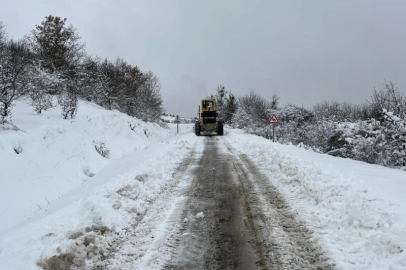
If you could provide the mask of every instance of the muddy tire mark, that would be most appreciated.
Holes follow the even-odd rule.
[[[255,243],[256,247],[262,249],[262,253],[266,254],[266,261],[270,263],[269,269],[304,269],[331,270],[335,269],[335,265],[313,237],[313,233],[307,228],[305,223],[300,220],[295,212],[290,207],[280,192],[273,186],[269,180],[246,155],[237,152],[227,143],[225,144],[234,168],[238,173],[240,182],[248,201],[245,206],[246,210],[249,215],[252,231],[260,241]]]
[[[164,269],[258,269],[260,257],[250,243],[254,241],[247,225],[246,215],[244,211],[244,195],[239,184],[235,181],[236,177],[229,165],[228,157],[218,149],[219,137],[206,137],[205,149],[202,158],[194,172],[195,179],[190,191],[185,211],[185,218],[189,221],[183,233],[188,235],[177,247],[173,257]],[[195,217],[200,213],[204,213],[204,218]]]

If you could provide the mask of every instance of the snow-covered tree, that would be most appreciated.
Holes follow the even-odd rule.
[[[237,109],[237,100],[236,96],[229,91],[227,91],[224,85],[220,84],[216,89],[215,99],[216,99],[218,114],[219,112],[219,119],[225,123],[231,124],[232,116],[236,113]]]
[[[272,110],[276,110],[277,109],[279,105],[279,101],[280,99],[278,95],[274,94],[273,93],[271,101],[270,106]]]
[[[232,123],[233,127],[242,129],[246,129],[250,127],[250,117],[245,109],[239,106],[236,111],[234,115],[233,114]]]
[[[119,109],[118,101],[120,93],[123,93],[121,85],[122,83],[120,71],[116,64],[109,61],[106,59],[99,63],[96,75],[95,92],[96,99],[98,104],[108,109]]]
[[[58,93],[58,103],[62,109],[62,115],[65,119],[69,117],[73,118],[77,111],[77,103],[83,81],[83,74],[80,69],[80,65],[84,55],[84,44],[80,43],[80,38],[76,31],[72,25],[66,26],[66,20],[59,17],[50,16],[45,17],[41,24],[36,26],[31,35],[31,48],[36,55],[38,64],[48,73],[57,76],[60,80],[60,85],[52,94]]]
[[[224,104],[223,111],[221,116],[223,121],[226,123],[231,124],[231,121],[237,110],[237,99],[235,95],[230,92],[228,92],[225,98]]]
[[[136,103],[134,107],[135,108],[134,112],[134,116],[135,116],[145,121],[156,121],[159,117],[163,111],[162,104],[161,91],[160,93],[161,86],[159,80],[159,78],[150,71],[144,74],[145,80],[140,88],[137,93]]]
[[[84,44],[80,43],[80,38],[75,29],[72,25],[66,26],[67,18],[63,19],[59,17],[50,16],[45,16],[45,20],[41,22],[41,24],[36,26],[32,33],[32,49],[37,55],[43,67],[51,73],[58,72],[67,75],[71,72],[76,69],[84,55]]]
[[[3,121],[10,116],[12,105],[17,98],[25,93],[28,80],[29,67],[32,60],[32,55],[24,41],[8,41],[0,47],[0,120]]]
[[[137,66],[133,66],[121,59],[117,59],[115,64],[116,66],[116,75],[113,82],[114,82],[116,91],[118,105],[122,111],[130,115],[135,116],[139,113],[140,95],[142,85],[144,84],[146,79],[142,71]]]
[[[243,96],[238,99],[238,107],[237,112],[234,116],[232,122],[235,123],[239,123],[238,126],[242,126],[254,128],[263,127],[267,124],[272,111],[272,107],[270,103],[266,99],[259,95],[253,92]],[[248,122],[244,124],[240,121],[242,120],[238,118],[241,117],[248,118]]]
[[[30,82],[28,86],[29,95],[31,100],[31,103],[34,108],[34,111],[40,114],[45,110],[53,107],[52,97],[49,93],[54,91],[61,86],[61,82],[57,75],[49,73],[39,67],[33,66],[31,70],[30,77]]]
[[[406,119],[406,98],[397,90],[396,86],[393,82],[389,82],[385,81],[384,85],[384,89],[380,91],[375,90],[373,95],[371,104],[373,108],[375,118],[380,118],[382,121],[384,117],[383,108],[388,112],[392,112],[395,115],[403,119]]]
[[[163,110],[159,78],[151,72],[144,73],[137,66],[129,64],[120,58],[115,61],[106,60],[102,61],[98,58],[85,57],[84,45],[72,25],[66,26],[66,20],[59,17],[47,16],[41,24],[36,26],[25,40],[20,42],[8,41],[4,25],[0,22],[0,117],[1,121],[10,116],[13,101],[22,95],[28,94],[35,111],[39,113],[53,106],[51,94],[58,94],[58,103],[62,109],[62,118],[73,118],[77,112],[78,98],[82,98],[96,103],[108,109],[116,109],[120,111],[147,121],[156,121]]]
[[[81,90],[79,93],[80,97],[93,102],[108,109],[118,109],[118,106],[116,106],[115,101],[118,98],[114,95],[115,89],[112,83],[112,75],[115,71],[115,67],[114,64],[107,60],[101,60],[97,58],[86,57],[80,67],[80,72]]]
[[[225,103],[225,99],[227,92],[225,89],[225,86],[221,84],[222,85],[218,85],[216,89],[216,93],[215,96],[218,113],[221,114],[223,113],[224,103]]]
[[[66,87],[64,87],[60,94],[58,96],[58,103],[60,106],[62,110],[61,116],[65,119],[69,118],[74,118],[77,112],[78,98],[77,92],[76,94],[75,92],[75,88],[76,86],[72,84],[74,83],[69,82]]]
[[[0,23],[0,47],[5,45],[7,39],[6,28],[3,22],[1,20]]]
[[[314,127],[312,123],[314,119],[312,112],[306,109],[295,105],[289,104],[279,109],[274,111],[277,115],[281,123],[278,127],[278,133],[279,141],[284,142],[288,142],[292,143],[297,144],[301,143],[308,144],[310,139],[307,135],[307,131]]]

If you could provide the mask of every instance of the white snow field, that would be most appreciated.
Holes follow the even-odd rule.
[[[117,246],[112,243],[114,234],[124,231],[148,210],[173,181],[173,175],[182,161],[193,149],[201,151],[203,138],[193,135],[192,125],[180,125],[180,135],[175,134],[176,127],[172,124],[166,129],[156,124],[146,123],[116,111],[109,111],[81,100],[76,120],[61,120],[59,108],[55,108],[40,115],[35,114],[24,101],[18,101],[13,111],[13,123],[24,131],[0,130],[0,270],[41,270],[37,263],[45,259],[71,251],[81,254],[79,260],[103,255],[96,251]],[[339,269],[386,269],[395,270],[406,269],[406,184],[406,172],[365,163],[316,153],[297,147],[273,143],[263,138],[247,134],[240,130],[227,129],[225,136],[218,138],[226,141],[241,153],[247,155],[282,193],[300,219],[305,221]],[[103,142],[110,151],[109,158],[102,157],[94,148]],[[156,233],[167,225],[162,220]],[[91,262],[75,262],[80,265],[92,266]]]

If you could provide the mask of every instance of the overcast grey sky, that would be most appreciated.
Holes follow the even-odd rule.
[[[395,82],[401,92],[406,90],[406,0],[296,0],[270,0],[258,1],[226,0],[165,0],[160,1],[148,0],[143,1],[117,0],[113,1],[93,0],[0,0],[0,20],[6,24],[9,35],[16,39],[26,34],[47,15],[66,17],[78,31],[86,45],[87,51],[91,54],[114,59],[118,56],[146,71],[151,70],[160,77],[166,112],[194,117],[200,99],[214,92],[217,84],[224,84],[227,89],[237,94],[247,93],[252,90],[269,98],[275,93],[279,95],[283,104],[292,103],[308,107],[325,100],[364,102],[372,94],[374,87],[381,88],[384,79]]]

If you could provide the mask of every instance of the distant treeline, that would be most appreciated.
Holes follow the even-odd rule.
[[[139,68],[119,59],[114,61],[90,56],[86,53],[84,44],[80,42],[80,37],[73,25],[67,25],[67,20],[59,17],[47,16],[39,25],[35,26],[29,34],[20,40],[16,41],[8,38],[5,25],[0,22],[0,124],[10,121],[13,103],[18,98],[24,95],[29,97],[37,114],[54,106],[52,96],[56,95],[58,104],[62,108],[62,118],[72,118],[77,114],[79,97],[95,103],[108,109],[115,109],[145,121],[156,121],[163,112],[159,78],[150,71],[142,72]]]
[[[276,135],[278,142],[297,145],[335,156],[346,157],[370,163],[393,167],[402,167],[406,153],[401,144],[406,140],[406,99],[396,88],[395,83],[385,81],[383,89],[379,91],[375,90],[367,103],[361,105],[335,102],[324,102],[316,105],[310,109],[290,104],[291,105],[280,106],[278,97],[274,95],[271,100],[267,100],[254,92],[238,97],[228,91],[221,84],[217,89],[217,98],[221,116],[226,123],[233,127],[244,129],[248,132],[268,138],[271,134],[267,123],[272,114],[276,114],[281,122],[276,128]]]

